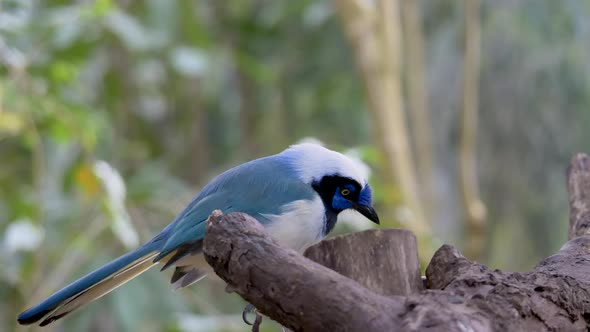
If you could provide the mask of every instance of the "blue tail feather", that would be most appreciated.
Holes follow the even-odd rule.
[[[159,251],[162,241],[151,241],[137,249],[126,254],[118,258],[90,273],[79,279],[55,293],[40,303],[28,309],[20,314],[17,319],[20,324],[30,324],[35,323],[56,310],[70,299],[76,297],[93,286],[108,278],[131,264],[141,258],[152,253]],[[66,312],[43,322],[42,325],[46,325],[52,321],[60,318],[69,312]]]

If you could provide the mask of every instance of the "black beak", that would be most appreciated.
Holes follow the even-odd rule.
[[[370,220],[376,224],[379,224],[379,218],[376,212],[373,207],[368,206],[364,205],[353,205],[353,209],[357,211]]]

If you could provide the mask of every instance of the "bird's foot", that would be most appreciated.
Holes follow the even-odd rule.
[[[256,316],[253,318],[257,318],[259,315],[256,308],[251,304],[248,304],[244,309],[242,315],[243,320],[246,324],[251,325],[253,325],[255,321],[256,320],[253,321],[248,318],[249,315],[253,314]]]
[[[258,331],[261,323],[262,321],[262,316],[258,311],[252,304],[248,304],[244,309],[242,315],[243,321],[247,324],[252,326],[252,331]],[[252,314],[256,315],[255,316],[253,321],[249,320],[248,316]]]

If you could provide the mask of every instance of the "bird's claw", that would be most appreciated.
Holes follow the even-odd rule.
[[[244,309],[242,313],[242,317],[244,322],[249,325],[251,326],[254,325],[255,321],[258,317],[259,315],[256,309],[252,304],[248,304]],[[252,313],[254,313],[256,316],[254,321],[249,321],[247,316]]]

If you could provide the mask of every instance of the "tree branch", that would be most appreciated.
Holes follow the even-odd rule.
[[[396,318],[382,313],[400,311],[401,302],[371,292],[354,281],[307,259],[292,250],[281,247],[267,235],[262,226],[253,218],[243,214],[233,213],[226,216],[217,211],[212,214],[207,222],[207,231],[203,248],[207,261],[221,278],[233,289],[261,312],[294,331],[357,331],[365,329],[372,331],[384,331],[389,330]]]
[[[356,282],[308,259],[289,249],[282,248],[266,234],[263,227],[251,217],[240,214],[223,215],[215,211],[208,220],[203,249],[207,260],[222,279],[264,314],[295,331],[472,331],[586,331],[590,326],[590,236],[586,236],[590,207],[590,159],[585,155],[576,155],[568,171],[568,184],[570,192],[571,217],[570,232],[573,239],[566,243],[559,252],[543,260],[529,273],[514,273],[495,270],[468,260],[452,246],[445,245],[436,252],[426,271],[428,289],[408,296],[384,296],[377,293]],[[314,257],[337,257],[346,248],[332,243],[316,245]],[[375,245],[390,245],[381,231],[343,236],[339,241],[352,241],[346,237],[361,237]],[[367,253],[357,249],[355,258],[346,258],[352,263],[366,259]],[[350,276],[357,279],[360,269],[342,269],[354,271]],[[373,264],[372,270],[382,269],[381,264]],[[329,258],[326,264],[338,267]],[[355,250],[347,250],[344,255],[350,255]],[[405,252],[410,257],[416,252]]]

